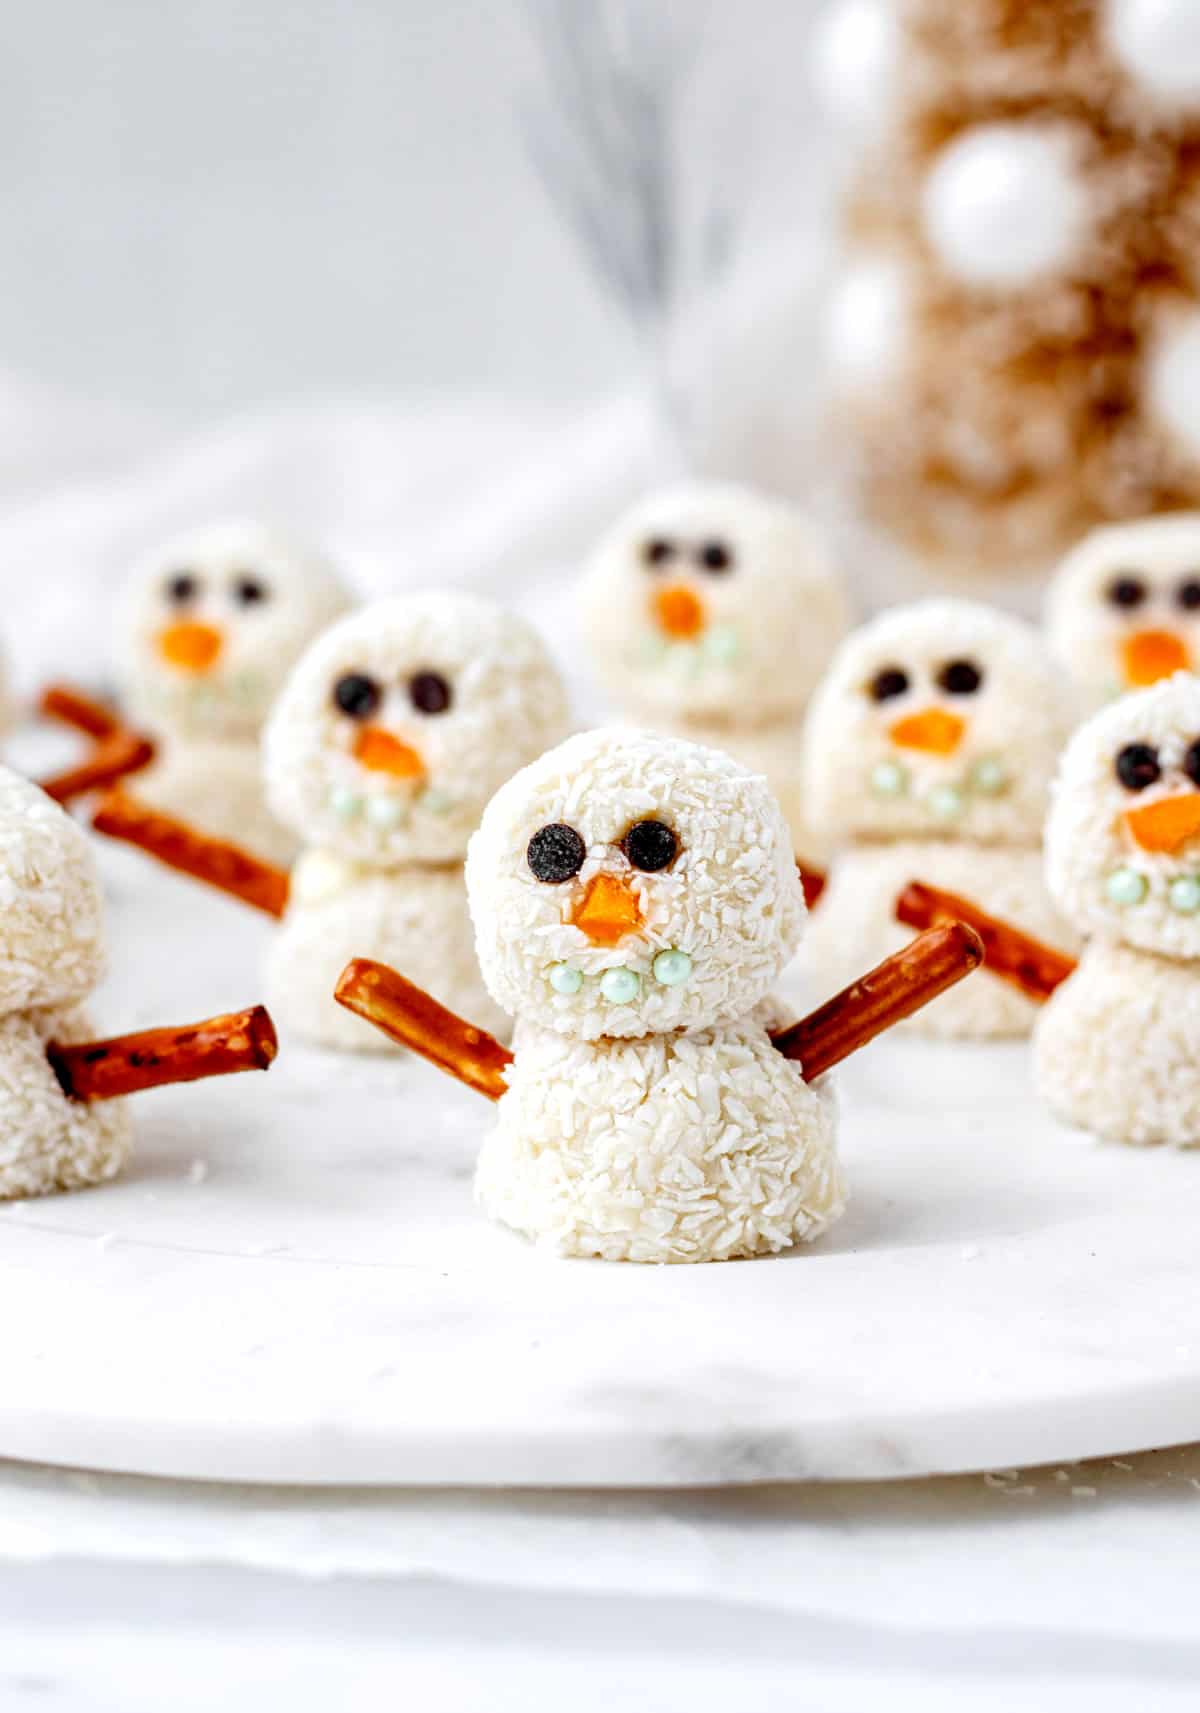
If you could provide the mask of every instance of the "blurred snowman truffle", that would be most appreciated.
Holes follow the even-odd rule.
[[[286,862],[294,853],[296,841],[270,818],[263,802],[258,746],[261,728],[290,668],[309,641],[348,605],[348,595],[330,566],[257,523],[231,523],[185,536],[156,551],[135,572],[123,602],[119,638],[119,667],[128,715],[159,739],[159,759],[138,778],[138,792],[157,808],[184,817],[215,836],[239,840],[269,859]]]
[[[845,594],[827,552],[806,519],[792,507],[740,486],[693,483],[655,494],[627,513],[600,543],[582,585],[583,622],[604,685],[625,713],[639,722],[726,750],[753,770],[765,773],[789,820],[797,849],[811,858],[822,844],[805,815],[799,784],[799,732],[808,697],[849,622]]]
[[[903,942],[905,935],[892,916],[897,897],[914,879],[967,896],[1040,940],[1068,947],[1074,942],[1047,898],[1042,872],[1041,835],[1053,769],[1071,727],[1071,710],[1058,673],[1032,627],[985,605],[937,599],[888,611],[853,633],[839,651],[813,702],[806,734],[806,790],[811,813],[843,844],[813,919],[811,956],[839,980]],[[922,1011],[913,1026],[925,1033],[976,1038],[1027,1033],[1037,1012],[1035,1002],[986,973],[957,995]]]
[[[1062,562],[1051,585],[1047,605],[1048,638],[1053,653],[1091,708],[1128,689],[1145,687],[1180,670],[1192,670],[1200,660],[1200,512],[1169,514],[1094,530]]]

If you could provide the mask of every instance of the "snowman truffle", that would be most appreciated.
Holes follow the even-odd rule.
[[[1052,651],[1091,709],[1129,689],[1143,688],[1180,670],[1193,670],[1200,661],[1200,513],[1176,513],[1098,529],[1084,539],[1062,562],[1050,588],[1047,609],[1048,636]]]
[[[676,739],[621,729],[575,736],[525,769],[496,794],[471,842],[466,873],[481,965],[495,1002],[516,1017],[515,1060],[476,1174],[479,1199],[494,1217],[561,1253],[650,1262],[694,1262],[773,1252],[818,1235],[842,1212],[844,1192],[835,1152],[835,1115],[828,1083],[809,1084],[773,1046],[758,1010],[801,936],[805,912],[787,826],[766,785],[724,754]]]
[[[382,1050],[383,1038],[333,1003],[332,990],[346,959],[360,953],[398,964],[443,1002],[479,1015],[487,1026],[503,1025],[480,983],[461,870],[468,841],[490,796],[514,772],[562,737],[568,714],[561,680],[535,632],[524,621],[481,599],[444,593],[396,597],[343,618],[310,646],[290,678],[265,731],[264,750],[267,795],[275,814],[308,846],[292,873],[286,914],[271,951],[268,981],[279,1021],[319,1044],[365,1050]]]
[[[1080,727],[1064,754],[1046,832],[1047,877],[1054,900],[1087,941],[1077,969],[1053,994],[1040,1017],[1035,1036],[1035,1069],[1038,1088],[1058,1117],[1102,1137],[1137,1144],[1162,1142],[1183,1146],[1200,1143],[1200,679],[1182,674],[1119,700]]]
[[[1072,724],[1070,700],[1035,630],[1017,619],[978,603],[938,600],[893,609],[862,627],[844,642],[814,700],[805,739],[805,781],[810,812],[843,845],[813,919],[810,955],[839,982],[903,942],[904,930],[894,921],[895,900],[914,879],[969,897],[1041,941],[1070,949],[1075,940],[1047,897],[1042,871],[1041,834],[1055,762]],[[978,1038],[1028,1033],[1038,1010],[1034,1001],[985,972],[960,992],[923,1010],[912,1026],[924,1033]]]
[[[120,625],[119,665],[128,715],[159,738],[159,759],[138,781],[139,794],[156,807],[190,820],[215,836],[236,839],[268,859],[287,862],[295,852],[295,841],[268,815],[263,801],[258,747],[261,728],[289,670],[309,641],[348,605],[347,593],[330,567],[257,523],[232,523],[179,538],[155,553],[136,571],[126,593]]]
[[[720,484],[689,484],[655,494],[624,515],[596,551],[582,585],[583,621],[603,684],[623,710],[640,722],[727,750],[753,770],[765,772],[789,819],[797,848],[812,857],[821,841],[805,817],[798,782],[800,722],[810,694],[849,621],[843,589],[826,550],[807,520],[793,508],[747,488]]]

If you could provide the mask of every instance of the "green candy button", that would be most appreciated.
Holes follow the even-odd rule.
[[[652,967],[654,977],[659,984],[670,987],[681,985],[689,978],[692,968],[692,961],[688,953],[678,949],[669,949],[661,952],[655,957]]]
[[[623,968],[614,968],[605,972],[600,983],[601,993],[606,1000],[614,1004],[626,1004],[632,1002],[637,996],[640,990],[640,979],[634,971]]]
[[[1148,884],[1146,878],[1135,870],[1123,867],[1112,872],[1108,877],[1106,883],[1107,898],[1114,904],[1124,907],[1136,905],[1142,902],[1148,890]]]
[[[329,794],[329,806],[333,813],[341,819],[352,819],[362,812],[363,800],[356,792],[344,787],[334,787]]]
[[[1179,914],[1190,915],[1200,910],[1200,878],[1193,876],[1181,876],[1172,881],[1168,889],[1168,902],[1171,909]]]
[[[556,993],[568,996],[577,995],[583,984],[583,975],[580,970],[564,963],[553,965],[549,973],[550,984]]]

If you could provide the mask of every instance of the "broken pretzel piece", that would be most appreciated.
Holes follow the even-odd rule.
[[[886,1030],[904,1020],[977,968],[984,958],[984,945],[972,928],[958,920],[926,932],[790,1028],[772,1036],[773,1044],[784,1056],[798,1062],[806,1082],[811,1082]]]
[[[42,716],[69,726],[100,741],[114,736],[124,729],[120,718],[112,709],[87,693],[68,685],[55,684],[48,687],[39,697],[38,710]]]
[[[106,795],[93,814],[92,824],[96,831],[136,846],[166,865],[215,887],[274,917],[284,916],[290,887],[287,873],[232,844],[214,838],[117,790]]]
[[[507,1088],[504,1073],[513,1055],[490,1034],[467,1023],[385,964],[362,958],[350,961],[339,978],[334,995],[338,1003],[471,1088],[493,1100],[499,1100]]]
[[[65,805],[90,792],[111,788],[120,780],[145,768],[154,758],[156,748],[150,739],[125,727],[112,710],[90,696],[69,686],[52,685],[39,697],[38,710],[44,716],[82,732],[94,740],[95,747],[83,763],[40,782],[41,787],[53,800]]]
[[[145,768],[154,759],[155,749],[151,741],[134,733],[118,730],[98,742],[89,758],[77,766],[40,782],[42,790],[58,803],[65,805],[90,792],[109,789],[122,779]]]
[[[985,966],[991,974],[1013,986],[1034,1002],[1043,1004],[1076,967],[1074,960],[1028,935],[1004,920],[990,915],[960,895],[912,881],[895,903],[896,920],[918,930],[953,921],[963,922],[973,929],[984,945]]]
[[[217,1017],[190,1026],[160,1028],[79,1044],[50,1043],[46,1052],[64,1093],[83,1102],[103,1101],[155,1087],[268,1068],[276,1056],[278,1045],[274,1025],[265,1007],[256,1006],[241,1012]]]

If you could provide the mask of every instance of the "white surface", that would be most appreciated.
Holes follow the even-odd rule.
[[[487,1105],[420,1064],[325,1059],[287,1048],[271,1074],[141,1097],[136,1165],[117,1186],[0,1211],[4,1297],[23,1306],[6,1328],[0,1455],[146,1472],[270,1481],[555,1484],[694,1484],[842,1475],[881,1476],[1121,1451],[1200,1435],[1200,1297],[1193,1287],[1200,1156],[1073,1146],[1034,1112],[1024,1050],[879,1046],[847,1076],[844,1136],[852,1210],[827,1241],[777,1261],[667,1270],[550,1260],[475,1215],[468,1180]],[[131,853],[109,851],[117,972],[100,1013],[109,1029],[180,1020],[248,1002],[258,990],[255,956],[270,925],[171,876],[151,875]]]
[[[883,1704],[897,1713],[1087,1709],[1087,1713],[1194,1707],[1200,1660],[1194,1622],[1194,1540],[1200,1509],[1200,1450],[919,1482],[655,1493],[365,1492],[201,1487],[0,1466],[0,1701],[77,1708],[260,1708],[269,1690],[293,1709],[378,1705],[379,1691],[400,1688],[433,1713],[486,1706],[527,1710],[565,1703],[586,1713],[626,1703],[636,1681],[638,1711],[720,1709],[754,1700],[845,1713]]]

